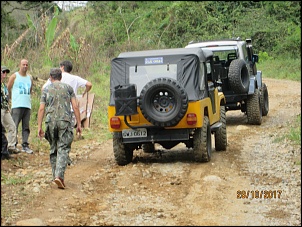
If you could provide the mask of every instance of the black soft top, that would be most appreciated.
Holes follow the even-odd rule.
[[[200,67],[205,67],[204,65],[200,66],[200,62],[205,63],[208,57],[213,56],[213,52],[210,50],[204,50],[200,48],[175,48],[173,49],[168,49],[150,50],[127,52],[120,53],[117,58],[112,59],[111,63],[110,86],[110,98],[109,105],[114,105],[114,92],[117,86],[129,84],[129,68],[132,66],[141,66],[153,64],[160,65],[177,64],[177,80],[184,88],[188,95],[189,100],[199,100],[204,92],[200,90],[201,84],[205,83],[206,78],[200,78],[206,76],[205,74],[201,75]]]

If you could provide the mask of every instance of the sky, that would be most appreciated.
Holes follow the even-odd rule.
[[[87,2],[88,1],[53,1],[58,4],[59,7],[66,11],[68,11],[74,8],[74,7],[85,6]]]

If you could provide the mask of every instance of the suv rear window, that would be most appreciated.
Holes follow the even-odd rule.
[[[139,95],[144,86],[150,81],[155,80],[153,79],[165,77],[170,78],[177,80],[177,64],[171,64],[165,65],[167,64],[163,65],[150,65],[134,66],[130,66],[129,69],[129,82],[132,84],[136,84],[137,86],[137,95]]]

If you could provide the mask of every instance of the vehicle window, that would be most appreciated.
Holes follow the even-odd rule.
[[[207,70],[207,74],[210,74],[211,72],[211,66],[209,62],[206,63]]]
[[[207,60],[206,65],[206,74],[207,80],[212,80],[213,79],[212,76],[212,69],[211,65],[210,60]]]
[[[205,90],[205,68],[204,63],[201,63],[200,66],[200,74],[201,80],[199,81],[201,81],[200,85],[200,89],[201,91]],[[208,68],[208,63],[207,66]]]
[[[171,78],[176,80],[177,78],[177,65],[175,64],[170,64],[168,65],[152,65],[134,66],[130,66],[129,69],[129,83],[132,84],[136,84],[137,88],[137,95],[139,96],[141,91],[146,84],[152,80],[159,78],[166,77]]]
[[[222,51],[216,51],[214,52],[214,56],[218,56],[221,62],[222,61],[227,61],[228,59],[228,54],[230,53],[234,53],[234,50],[224,50]]]
[[[242,48],[243,52],[243,56],[246,62],[248,62],[248,58],[247,51],[245,47]]]

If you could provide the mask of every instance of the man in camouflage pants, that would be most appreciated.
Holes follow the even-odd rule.
[[[81,126],[79,109],[76,101],[76,97],[72,87],[70,85],[60,82],[63,74],[59,68],[54,68],[50,70],[50,76],[51,84],[44,89],[43,90],[40,100],[40,105],[38,113],[38,135],[41,139],[44,135],[50,145],[50,160],[54,182],[58,185],[58,188],[63,189],[65,188],[64,177],[66,167],[68,163],[71,146],[73,139],[72,114],[71,109],[71,104],[75,115],[77,123],[76,133],[81,134],[82,131]],[[45,134],[42,128],[42,123],[45,112],[46,117],[45,122],[46,127]]]

